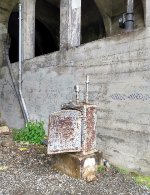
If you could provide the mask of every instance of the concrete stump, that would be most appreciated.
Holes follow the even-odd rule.
[[[87,181],[91,181],[95,179],[96,177],[96,175],[97,167],[101,164],[102,160],[102,152],[97,151],[91,154],[85,155],[78,153],[68,153],[53,155],[52,160],[52,167],[57,170],[67,175],[78,179],[82,179]]]

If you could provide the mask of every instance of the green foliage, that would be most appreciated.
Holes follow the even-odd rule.
[[[105,166],[104,165],[100,165],[97,169],[98,174],[99,173],[103,173],[105,170]]]
[[[44,123],[43,122],[39,122],[35,121],[37,122],[30,122],[26,123],[25,127],[22,127],[24,128],[18,130],[14,129],[13,132],[13,140],[19,142],[23,141],[24,142],[34,143],[41,144],[42,140],[44,139],[45,133],[44,126],[43,128]]]
[[[149,189],[150,187],[150,176],[135,176],[134,179],[138,184],[141,184],[147,186]]]
[[[118,172],[124,175],[130,174],[128,173],[130,172],[126,169],[119,167],[116,168]]]
[[[131,176],[137,184],[144,185],[149,188],[150,188],[150,176],[144,176],[137,174],[139,173],[133,172],[129,172],[131,171],[123,168],[118,167],[120,168],[116,167],[118,168],[116,168],[118,172],[124,175]]]

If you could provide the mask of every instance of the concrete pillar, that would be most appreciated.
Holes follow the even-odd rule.
[[[36,0],[21,0],[22,4],[22,31],[23,39],[22,37],[23,43],[23,60],[30,59],[34,57],[35,55],[35,4]]]
[[[81,0],[61,0],[60,7],[60,49],[64,48],[67,49],[72,47],[79,46],[80,44],[81,20]]]
[[[146,27],[150,27],[150,0],[142,0],[143,4],[144,14],[145,25]]]

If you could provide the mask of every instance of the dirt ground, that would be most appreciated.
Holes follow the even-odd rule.
[[[113,167],[107,172],[97,174],[97,178],[95,181],[88,183],[84,181],[71,178],[56,171],[51,169],[51,157],[47,155],[46,150],[46,146],[25,145],[12,142],[10,135],[1,136],[0,137],[0,195],[69,195],[73,194],[84,195],[132,195],[150,195],[150,190],[144,186],[140,186],[133,181],[132,177],[126,176],[122,174]]]

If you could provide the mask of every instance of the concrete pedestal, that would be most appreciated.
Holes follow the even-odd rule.
[[[87,181],[91,181],[95,179],[96,171],[97,171],[97,167],[101,164],[102,160],[102,152],[97,151],[95,152],[87,155],[83,155],[79,153],[69,153],[53,155],[52,163],[52,167],[57,170],[69,176],[80,179],[83,179]]]

